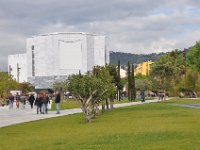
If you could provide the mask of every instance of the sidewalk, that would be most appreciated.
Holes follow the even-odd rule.
[[[33,121],[50,118],[67,115],[72,114],[80,113],[83,111],[79,108],[65,110],[61,110],[61,112],[60,114],[56,114],[56,111],[49,111],[48,114],[36,114],[36,108],[32,109],[31,110],[29,105],[24,109],[15,109],[17,108],[10,109],[6,106],[7,107],[0,107],[0,128],[3,127],[12,125],[21,123]],[[134,102],[119,104],[114,104],[114,108],[117,108],[127,106],[137,105],[147,103],[157,102],[160,101],[156,99],[154,100],[148,100],[143,103],[141,102]]]

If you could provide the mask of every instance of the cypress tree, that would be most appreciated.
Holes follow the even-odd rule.
[[[117,77],[118,75],[118,80],[117,93],[117,97],[120,102],[121,98],[121,94],[120,87],[121,82],[120,73],[120,60],[118,60],[118,71],[117,69],[118,72]]]
[[[128,100],[131,100],[131,79],[130,72],[131,74],[130,66],[130,62],[128,60],[128,72],[127,70],[128,78]]]
[[[135,78],[134,73],[135,75],[134,70],[134,64],[132,64],[132,90],[133,98],[135,101],[136,95],[135,82]]]

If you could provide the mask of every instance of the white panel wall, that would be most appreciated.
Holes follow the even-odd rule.
[[[94,45],[94,58],[95,60],[94,65],[104,66],[106,61],[106,59],[105,61],[106,57],[105,54],[106,56],[105,46],[106,48],[105,43],[105,36],[95,36]]]
[[[93,67],[95,62],[94,61],[95,57],[94,59],[94,36],[88,35],[87,38],[87,70],[90,71],[91,71]]]
[[[106,44],[104,36],[98,36],[90,34],[82,33],[51,33],[53,34],[48,34],[37,36],[32,37],[27,39],[27,55],[28,59],[27,60],[28,68],[27,73],[28,77],[32,82],[37,82],[33,80],[40,79],[44,79],[44,77],[51,77],[53,78],[48,78],[49,82],[58,76],[66,76],[71,74],[75,74],[79,72],[84,73],[91,70],[94,65],[101,65],[99,66],[105,65],[105,57],[106,53],[105,52]],[[34,50],[35,73],[35,77],[32,76],[32,46],[34,46]]]
[[[18,73],[17,68],[21,68],[19,70],[19,83],[26,82],[27,82],[27,61],[26,63],[27,57],[26,57],[27,55],[25,54],[18,54],[14,55],[9,55],[8,58],[8,70],[9,68],[8,72],[13,76],[13,80],[14,78],[17,82],[18,80],[18,75],[17,75]]]
[[[59,48],[60,52],[59,56],[60,64],[60,69],[74,69],[81,70],[82,66],[82,54],[81,41],[74,42],[70,42],[60,41],[59,44]]]

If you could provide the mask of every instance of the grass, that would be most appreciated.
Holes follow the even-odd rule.
[[[63,102],[61,102],[61,110],[70,109],[76,108],[80,108],[80,107],[75,99],[65,99],[65,101]],[[116,100],[114,100],[114,104],[118,104],[125,103],[133,102],[134,101],[130,101],[126,98],[124,98],[124,99],[120,101]],[[52,109],[50,110],[56,110],[56,105],[54,101],[52,104]],[[146,98],[146,100],[150,100],[155,98]],[[135,101],[140,101],[139,97],[138,99],[137,97]]]
[[[76,100],[72,99],[67,99],[63,102],[61,102],[61,110],[67,109],[78,108],[79,108],[79,106]],[[52,109],[50,110],[56,110],[56,105],[54,101],[52,104]]]
[[[53,150],[57,149],[60,150],[113,150],[111,149],[120,150],[181,150],[200,150],[200,118],[199,120],[200,113],[200,109],[194,109],[174,106],[168,105],[171,103],[188,103],[192,104],[196,103],[200,103],[200,100],[182,100],[177,99],[163,102],[146,104],[121,108],[116,109],[107,112],[93,120],[91,124],[84,124],[82,114],[78,114],[37,121],[1,128],[0,129],[0,149],[5,150],[9,149],[16,150],[46,150],[44,149]]]

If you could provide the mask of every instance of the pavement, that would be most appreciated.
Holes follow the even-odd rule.
[[[49,111],[48,114],[37,114],[36,112],[36,108],[31,109],[30,106],[31,105],[26,105],[24,109],[21,108],[17,109],[16,108],[14,103],[14,108],[10,109],[9,108],[8,106],[2,107],[0,107],[0,128],[8,126],[22,123],[27,122],[33,121],[50,118],[56,117],[63,116],[71,114],[81,113],[83,111],[79,108],[63,110],[60,111],[60,114],[56,114],[56,111]],[[114,108],[136,105],[142,104],[155,102],[159,102],[158,98],[153,100],[148,100],[144,102],[134,102],[118,104],[114,104]]]
[[[171,105],[175,106],[186,107],[191,108],[200,109],[200,104],[168,104]]]

